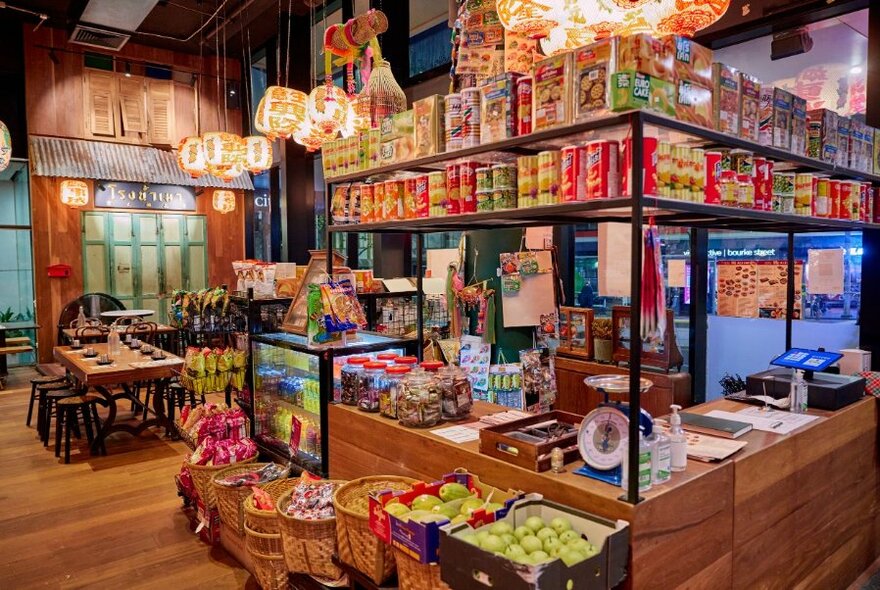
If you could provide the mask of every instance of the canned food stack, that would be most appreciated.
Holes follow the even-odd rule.
[[[429,209],[429,217],[437,217],[447,215],[447,207],[446,176],[445,172],[439,171],[428,173]]]
[[[538,156],[522,156],[517,159],[517,169],[518,173],[517,180],[517,204],[518,208],[526,208],[538,205]]]
[[[561,155],[559,151],[540,151],[537,156],[538,161],[537,182],[538,189],[536,205],[541,206],[557,204],[559,202],[560,192]]]
[[[476,170],[484,165],[474,161],[467,161],[459,164],[459,181],[460,185],[459,200],[459,205],[460,213],[472,213],[477,211],[477,177]]]
[[[492,195],[493,209],[498,210],[512,209],[517,207],[518,185],[518,171],[516,166],[512,164],[496,164],[491,167],[492,177],[493,191]]]
[[[452,215],[461,213],[461,196],[460,169],[458,164],[450,164],[446,166],[445,179],[446,195],[447,213]]]
[[[480,120],[481,96],[478,88],[466,88],[461,91],[462,148],[475,147],[480,145]]]

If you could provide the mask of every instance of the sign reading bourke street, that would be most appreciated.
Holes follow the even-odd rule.
[[[96,181],[95,186],[95,207],[180,211],[196,211],[195,192],[193,187],[169,185],[108,181]]]

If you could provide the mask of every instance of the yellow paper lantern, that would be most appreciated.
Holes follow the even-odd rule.
[[[559,25],[554,9],[558,9],[561,2],[557,0],[497,0],[496,9],[500,21],[507,30],[533,38],[543,38],[555,27]]]
[[[245,171],[242,162],[236,162],[232,164],[215,166],[216,165],[207,164],[207,169],[208,173],[225,182],[229,182],[241,175]]]
[[[344,91],[330,82],[328,82],[315,88],[310,92],[308,102],[308,114],[313,127],[317,128],[323,135],[335,135],[345,124],[348,108],[349,100]]]
[[[325,134],[318,128],[313,125],[304,125],[293,134],[292,139],[297,143],[306,147],[308,152],[317,151],[326,142],[336,138],[336,132]]]
[[[215,190],[213,193],[212,204],[214,209],[220,213],[225,214],[234,211],[236,207],[235,196],[234,191],[222,189],[224,190]]]
[[[206,172],[206,164],[201,136],[191,136],[183,138],[178,146],[177,155],[178,166],[185,172],[189,173],[193,178],[197,178]]]
[[[242,138],[236,134],[225,132],[209,132],[202,135],[202,140],[206,164],[217,168],[222,167],[229,167],[243,162],[244,148]]]
[[[12,154],[11,135],[7,126],[0,120],[0,171],[6,170],[10,162]]]
[[[306,120],[308,96],[302,91],[279,86],[270,86],[266,90],[258,106],[255,116],[255,129],[271,139],[288,138]]]
[[[343,137],[351,137],[362,131],[369,130],[371,125],[370,105],[371,103],[369,95],[361,94],[350,99],[348,110],[345,122],[341,131]]]
[[[245,149],[244,158],[244,168],[250,172],[257,173],[267,170],[271,167],[273,158],[273,152],[271,143],[265,136],[249,136],[244,138]]]
[[[61,181],[60,187],[61,191],[60,199],[62,203],[71,207],[79,207],[87,205],[89,201],[89,191],[88,186],[83,180],[68,180]]]

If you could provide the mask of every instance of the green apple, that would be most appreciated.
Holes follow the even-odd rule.
[[[463,485],[459,483],[451,482],[442,485],[439,490],[439,497],[445,502],[465,498],[471,495],[469,490]]]
[[[492,552],[504,552],[506,548],[504,541],[501,537],[490,533],[481,541],[480,546],[484,550]]]
[[[485,512],[488,513],[493,513],[503,508],[504,507],[502,504],[489,502],[491,503],[486,504],[484,508]]]
[[[490,533],[497,535],[512,534],[514,530],[512,526],[508,522],[494,522],[490,527]]]
[[[542,542],[549,538],[559,538],[555,530],[548,527],[544,527],[536,532],[536,535]]]
[[[529,554],[543,549],[543,545],[542,541],[533,535],[529,535],[520,539],[520,544],[525,551]]]
[[[521,540],[523,538],[527,536],[533,535],[533,531],[529,528],[525,526],[521,525],[521,526],[516,527],[513,534],[515,535],[517,539]]]
[[[511,560],[517,563],[528,565],[532,564],[530,557],[527,553],[523,552],[523,554],[510,557]]]
[[[586,558],[580,552],[569,547],[564,547],[559,552],[558,556],[566,566],[570,567],[584,560]]]
[[[466,516],[470,516],[472,512],[483,505],[483,501],[475,497],[466,499],[461,503],[460,513]]]
[[[432,510],[434,512],[442,515],[449,519],[452,519],[459,515],[459,508],[455,505],[450,503],[446,503],[435,506]]]
[[[518,543],[518,540],[513,534],[509,533],[505,533],[500,535],[503,540],[505,541],[506,545],[510,546],[509,545]]]
[[[572,530],[571,523],[567,519],[560,517],[554,517],[550,523],[550,527],[559,535],[566,531]]]
[[[589,550],[584,553],[586,559],[587,558],[588,559],[594,556],[599,554],[602,550],[600,548],[594,545],[590,544]]]
[[[411,511],[407,506],[398,502],[394,502],[386,505],[384,509],[387,513],[399,518]]]
[[[554,537],[549,537],[543,540],[543,549],[547,554],[553,555],[554,550],[558,551],[563,545],[558,538]]]
[[[459,524],[463,523],[467,521],[467,517],[459,514],[451,519],[451,524]]]
[[[490,534],[488,530],[484,528],[484,530],[477,531],[476,536],[482,545],[482,541]]]
[[[480,542],[475,534],[468,534],[461,537],[460,538],[465,542],[478,547],[480,546]]]
[[[509,545],[505,551],[505,556],[512,560],[519,556],[526,556],[527,554],[523,548],[518,544],[514,543]]]
[[[542,550],[539,550],[529,554],[530,560],[535,564],[539,564],[551,560],[550,556]]]
[[[526,519],[524,525],[530,529],[535,533],[545,527],[543,520],[537,516],[533,516]]]
[[[580,536],[576,531],[570,530],[566,530],[559,534],[559,539],[563,544],[567,544],[575,540],[580,538]]]
[[[435,514],[428,510],[414,510],[400,516],[399,519],[406,522],[412,520],[418,521],[422,517],[434,515]]]
[[[427,494],[423,494],[416,497],[412,502],[411,506],[413,510],[424,510],[429,511],[436,507],[444,502],[438,497]]]
[[[415,517],[412,517],[411,520],[421,523],[429,523],[433,522],[437,523],[449,521],[449,518],[441,514],[437,514],[432,512],[433,513],[421,514]]]
[[[588,551],[591,545],[586,539],[579,538],[567,543],[567,547],[584,554]]]

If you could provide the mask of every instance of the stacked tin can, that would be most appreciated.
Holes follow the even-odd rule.
[[[438,171],[428,173],[429,207],[429,215],[432,217],[446,216],[448,207],[446,186],[446,172]]]
[[[464,88],[461,93],[462,146],[464,148],[480,146],[480,92],[478,88]]]
[[[518,174],[517,181],[517,204],[518,208],[526,208],[534,206],[538,204],[538,156],[522,156],[517,159],[517,170]]]
[[[456,93],[447,95],[444,101],[445,134],[446,150],[449,151],[461,149],[462,145],[463,130],[462,123],[462,104],[461,95]]]
[[[497,210],[512,209],[517,207],[518,187],[518,171],[516,165],[510,164],[497,164],[491,167],[493,190],[492,197],[493,209]]]
[[[540,151],[537,156],[538,160],[537,165],[537,182],[538,188],[536,205],[551,205],[559,202],[560,192],[560,179],[561,157],[560,151]]]

